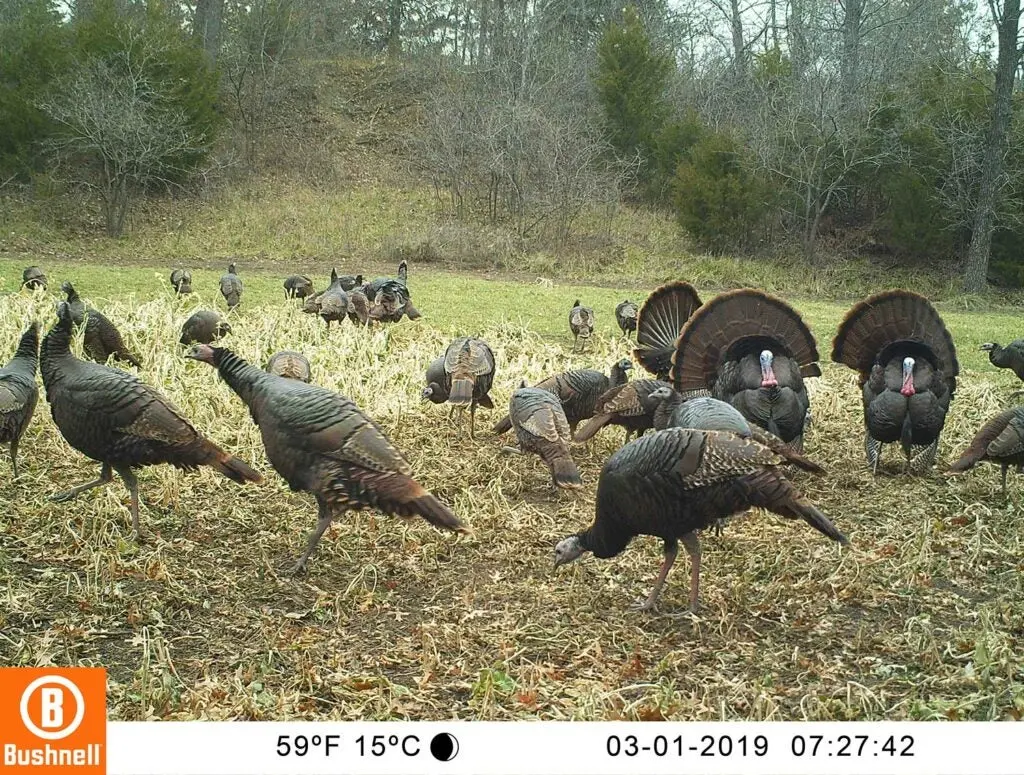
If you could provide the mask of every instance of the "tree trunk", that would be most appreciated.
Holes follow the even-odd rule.
[[[403,14],[402,0],[390,0],[389,6],[388,19],[387,51],[389,59],[397,59],[401,54],[402,47],[401,34],[401,26]]]
[[[221,25],[223,14],[224,0],[197,0],[193,24],[193,37],[205,52],[211,65],[215,65],[219,54],[221,34]]]
[[[856,97],[858,90],[858,83],[860,66],[861,30],[864,5],[864,0],[846,0],[843,27],[843,50],[841,66],[841,94],[844,105],[848,106],[852,104]]]
[[[1007,148],[1008,130],[1012,115],[1012,94],[1018,57],[1018,35],[1021,12],[1021,0],[1005,0],[1002,17],[994,19],[998,29],[998,53],[991,121],[985,143],[976,207],[973,220],[971,241],[968,249],[964,285],[967,292],[977,292],[985,289],[996,211],[1003,188],[1004,158]]]
[[[801,79],[807,67],[809,59],[807,35],[804,16],[805,10],[803,0],[790,0],[790,12],[787,22],[787,41],[790,52],[794,79]]]
[[[737,75],[744,73],[746,69],[746,52],[741,15],[739,7],[739,0],[730,0],[730,5],[731,17],[730,21],[732,40],[734,51],[734,55],[733,66]]]

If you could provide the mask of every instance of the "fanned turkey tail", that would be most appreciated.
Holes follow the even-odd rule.
[[[829,538],[843,545],[849,545],[849,540],[835,526],[828,517],[808,500],[779,472],[772,469],[765,469],[742,479],[747,491],[750,505],[764,508],[781,516],[791,519],[801,519]]]
[[[723,359],[735,360],[770,348],[777,355],[786,355],[799,365],[802,378],[820,376],[817,347],[813,335],[798,313],[785,301],[755,289],[746,288],[723,293],[703,305],[692,315],[677,338],[672,356],[672,375],[675,389],[680,392],[704,388],[712,384]]]
[[[663,379],[667,378],[671,368],[672,355],[677,337],[689,318],[702,304],[695,288],[688,283],[679,281],[663,285],[652,292],[638,312],[636,327],[637,346],[634,350],[634,354],[640,364],[649,372]]]
[[[833,343],[832,360],[855,369],[866,379],[876,361],[884,363],[888,360],[887,351],[897,348],[909,355],[917,354],[935,363],[947,378],[953,379],[959,374],[959,366],[952,338],[937,311],[924,296],[905,290],[890,290],[869,297],[853,307],[841,323]]]

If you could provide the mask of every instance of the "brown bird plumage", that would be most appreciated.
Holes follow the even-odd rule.
[[[311,367],[307,358],[300,353],[295,351],[286,350],[278,352],[271,356],[264,368],[268,373],[287,378],[299,380],[308,383],[311,378]]]
[[[1015,466],[1020,473],[1024,468],[1024,407],[1014,407],[1001,412],[990,419],[981,427],[959,459],[950,466],[946,474],[950,476],[965,472],[980,462],[987,461],[999,464],[1001,469],[1001,488],[1003,496],[1007,495],[1006,483],[1008,467]]]
[[[15,479],[19,476],[17,457],[19,442],[30,422],[38,401],[38,390],[35,378],[37,367],[39,344],[39,323],[32,323],[19,340],[19,344],[10,362],[0,370],[0,443],[6,442],[10,444],[13,474]]]
[[[194,470],[201,466],[209,466],[236,482],[261,481],[262,476],[244,462],[226,452],[200,434],[173,404],[131,373],[78,359],[70,351],[72,320],[68,305],[62,302],[58,309],[58,321],[44,339],[41,350],[40,369],[54,421],[67,443],[85,455],[103,464],[99,479],[52,497],[56,501],[70,500],[83,492],[111,481],[114,470],[120,475],[131,493],[132,528],[139,534],[139,506],[138,483],[133,468],[168,463],[184,470]]]
[[[347,397],[317,386],[268,374],[254,367],[228,349],[199,345],[189,354],[191,358],[213,365],[227,384],[244,401],[260,431],[268,459],[292,490],[311,492],[318,502],[318,522],[293,570],[300,573],[332,520],[347,511],[374,507],[402,517],[421,516],[435,526],[463,533],[470,532],[448,507],[415,481],[410,465],[381,429]]]
[[[66,296],[70,315],[75,325],[80,327],[84,324],[83,348],[86,354],[98,363],[104,364],[112,357],[116,360],[126,362],[141,369],[141,361],[129,351],[119,330],[107,317],[92,307],[86,306],[70,282],[64,282],[61,287]]]
[[[567,489],[581,489],[582,480],[569,448],[571,434],[561,403],[555,395],[543,389],[522,387],[514,392],[510,400],[509,415],[519,443],[519,451],[536,454],[549,466],[554,485]]]
[[[495,369],[494,357],[490,347],[484,340],[473,337],[461,337],[452,341],[446,349],[443,359],[443,364],[446,377],[444,388],[448,395],[448,402],[454,406],[464,406],[468,404],[470,408],[470,437],[474,439],[475,410],[478,405],[493,410],[493,402],[489,395],[493,381]]]
[[[691,559],[690,607],[695,610],[698,602],[701,549],[697,533],[720,519],[756,506],[790,519],[801,519],[823,534],[845,546],[847,538],[783,476],[778,467],[787,461],[762,444],[728,432],[669,428],[633,441],[616,452],[603,467],[598,485],[595,520],[588,529],[559,541],[555,551],[555,567],[572,561],[589,551],[602,558],[617,556],[636,535],[651,535],[663,539],[665,558],[652,591],[640,609],[654,608],[682,541]]]
[[[594,410],[594,416],[583,425],[574,436],[574,441],[581,442],[590,439],[603,427],[609,424],[618,425],[626,429],[626,442],[634,432],[638,437],[645,431],[653,427],[655,410],[661,401],[652,401],[648,398],[652,392],[662,387],[672,387],[667,382],[651,379],[633,381],[611,388],[597,400]]]
[[[580,300],[576,299],[568,317],[570,329],[574,336],[574,351],[583,347],[592,335],[595,325],[595,315],[592,308],[581,305]]]
[[[675,281],[661,286],[650,294],[638,312],[636,324],[636,336],[637,346],[634,350],[634,356],[643,368],[661,380],[668,380],[672,365],[672,358],[679,333],[693,314],[703,304],[696,290],[690,283]]]

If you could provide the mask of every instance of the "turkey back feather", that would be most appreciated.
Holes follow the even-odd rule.
[[[872,296],[855,305],[844,318],[833,341],[832,361],[846,365],[860,373],[862,383],[867,381],[874,363],[885,364],[894,357],[910,356],[927,360],[948,379],[951,391],[955,388],[955,379],[959,372],[959,365],[952,337],[935,308],[924,296],[905,290],[890,290]]]
[[[702,303],[695,288],[689,283],[678,281],[663,285],[651,293],[639,311],[636,324],[637,345],[633,355],[646,370],[662,379],[667,379],[672,365],[672,355],[677,337],[686,323]]]
[[[1014,407],[998,414],[985,423],[976,434],[960,458],[949,467],[948,473],[962,473],[983,460],[990,459],[1000,463],[1003,459],[1014,463],[1016,458],[1024,458],[1024,407]]]
[[[819,356],[813,335],[798,313],[784,301],[756,289],[741,289],[721,294],[701,307],[694,313],[678,336],[672,356],[672,377],[677,390],[684,391],[712,387],[722,364],[752,354],[756,356],[761,350],[770,349],[775,355],[788,357],[799,365],[801,377],[821,376],[821,371],[817,363]]]

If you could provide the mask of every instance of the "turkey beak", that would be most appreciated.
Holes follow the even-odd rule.
[[[989,352],[995,349],[994,343],[984,343],[978,348],[982,351],[986,351]]]

